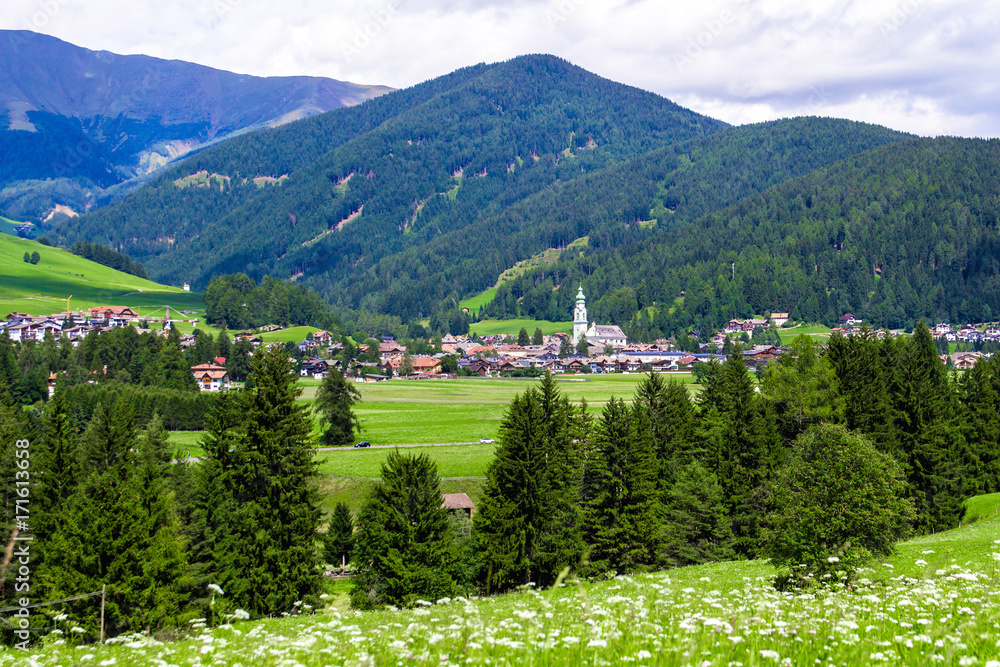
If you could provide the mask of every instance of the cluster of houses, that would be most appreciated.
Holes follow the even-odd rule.
[[[13,312],[8,314],[4,321],[0,321],[0,336],[5,332],[13,342],[34,341],[40,342],[49,334],[58,339],[66,335],[72,344],[76,345],[93,330],[100,332],[131,325],[139,319],[138,314],[128,307],[109,307],[90,308],[82,312],[65,312],[42,316],[33,316],[26,313]]]
[[[661,340],[651,344],[630,344],[620,328],[588,323],[581,290],[577,306],[578,322],[573,335],[559,333],[544,337],[540,345],[517,345],[506,336],[488,336],[474,340],[464,336],[447,335],[442,339],[441,352],[433,355],[408,355],[405,346],[388,337],[379,341],[378,362],[348,361],[348,368],[341,368],[340,353],[344,347],[328,332],[320,330],[298,344],[299,350],[307,356],[298,363],[300,376],[322,379],[333,369],[367,381],[379,381],[402,375],[414,378],[442,377],[442,359],[453,354],[456,358],[458,370],[486,377],[523,373],[532,369],[558,374],[585,371],[600,373],[653,371],[662,372],[687,370],[696,362],[722,358],[721,349],[727,336],[788,322],[788,313],[773,313],[768,317],[732,321],[697,353],[676,350],[671,341]],[[43,340],[47,334],[59,339],[65,336],[74,345],[93,331],[103,332],[130,325],[141,319],[139,313],[127,307],[107,306],[92,308],[83,312],[36,316],[14,312],[0,322],[0,336],[5,335],[15,342]],[[968,324],[958,328],[942,322],[931,330],[935,338],[958,343],[972,343],[990,340],[1000,342],[1000,327],[991,326],[980,329]],[[210,363],[193,366],[191,370],[201,391],[225,391],[233,386],[223,357]],[[743,351],[747,366],[753,369],[780,356],[785,349],[768,345],[759,345]],[[956,368],[969,368],[983,355],[974,351],[941,356]],[[833,331],[851,335],[859,333],[862,320],[846,313]],[[589,354],[559,355],[566,343],[587,336]],[[253,332],[234,333],[234,343],[246,340],[254,349],[263,343]],[[196,344],[195,336],[188,334],[181,337],[182,350]],[[875,335],[888,335],[883,330]],[[371,353],[362,345],[361,351]]]

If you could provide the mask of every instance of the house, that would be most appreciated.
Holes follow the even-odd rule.
[[[789,319],[789,313],[785,312],[775,312],[770,314],[770,323],[777,327],[783,326]]]
[[[863,321],[857,318],[849,313],[844,315],[839,318],[839,322],[841,326],[854,326],[859,324]]]
[[[474,504],[466,493],[457,493],[453,494],[442,494],[442,507],[452,514],[463,515],[470,519],[475,509]]]
[[[126,322],[137,321],[140,315],[130,308],[123,306],[100,306],[91,308],[87,312],[89,317],[93,318]]]
[[[199,364],[190,368],[195,378],[201,391],[228,391],[231,387],[231,380],[228,373],[225,368],[214,364]]]
[[[440,360],[429,357],[414,357],[412,360],[412,365],[415,373],[430,374],[435,374],[440,372],[441,368]]]
[[[312,337],[312,341],[318,345],[329,345],[332,341],[332,337],[330,333],[326,331],[321,331],[313,332]]]

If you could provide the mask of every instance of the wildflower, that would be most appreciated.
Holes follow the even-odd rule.
[[[423,606],[428,606],[426,607],[432,606],[433,603],[430,602],[426,600],[421,599],[417,599],[419,600],[416,600],[416,604]]]
[[[247,611],[238,608],[234,611],[233,615],[236,619],[241,620],[250,620],[250,615]]]
[[[594,639],[587,643],[588,648],[594,647],[599,648],[607,648],[607,641],[602,639]]]
[[[762,658],[768,658],[777,661],[780,657],[778,653],[773,650],[766,649],[764,650],[760,650],[759,652]]]
[[[224,595],[223,589],[218,585],[214,583],[208,584],[208,589],[213,592],[219,595]]]
[[[834,564],[839,563],[840,559],[836,556],[831,556],[827,559],[828,563]]]
[[[649,659],[653,656],[649,651],[645,650],[640,650],[637,655],[637,659],[642,660]],[[986,666],[989,667],[989,665]]]
[[[72,628],[71,627],[70,632],[81,634],[86,633],[85,629],[79,626],[76,626]]]
[[[915,565],[920,566],[925,566],[928,564],[926,560],[920,559],[915,560]]]

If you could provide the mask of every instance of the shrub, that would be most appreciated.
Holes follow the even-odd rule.
[[[850,579],[855,571],[875,558],[889,556],[894,550],[895,542],[906,536],[915,515],[912,503],[903,497],[905,482],[900,464],[891,457],[876,450],[866,438],[841,426],[823,424],[812,428],[800,436],[788,463],[778,474],[772,486],[774,511],[768,517],[763,552],[783,573],[775,583],[780,587],[809,585],[813,582]]]

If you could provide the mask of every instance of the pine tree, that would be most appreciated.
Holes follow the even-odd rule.
[[[780,457],[780,437],[774,425],[774,418],[767,405],[757,397],[738,345],[724,364],[708,376],[701,397],[701,438],[707,450],[703,460],[723,486],[735,538],[734,547],[743,555],[752,556],[758,546],[760,523],[767,511],[765,487]]]
[[[343,566],[351,560],[354,546],[354,519],[346,503],[341,501],[336,506],[330,517],[328,528],[323,540],[323,559],[327,564]]]
[[[585,533],[592,550],[590,556],[591,566],[597,574],[610,570],[629,572],[646,569],[655,562],[658,543],[660,502],[657,481],[659,471],[649,418],[642,405],[626,406],[623,401],[612,398],[604,409],[589,451],[584,481],[585,495]]]
[[[304,407],[295,402],[302,390],[295,388],[293,368],[282,348],[259,350],[253,359],[253,376],[257,387],[245,401],[242,429],[226,429],[221,437],[232,445],[232,452],[212,452],[220,457],[223,501],[226,512],[215,538],[215,571],[228,599],[247,611],[262,614],[291,610],[295,602],[310,598],[319,591],[319,579],[314,541],[321,515],[318,505],[314,451],[309,442],[311,425]]]
[[[388,604],[411,606],[420,598],[432,600],[453,595],[456,589],[452,573],[452,553],[447,510],[442,507],[442,498],[436,464],[425,454],[417,455],[401,454],[397,451],[390,454],[382,467],[381,481],[374,487],[358,516],[354,552],[357,569],[351,594],[352,605],[358,608],[370,608]]]
[[[896,424],[910,496],[915,501],[917,516],[917,530],[934,531],[956,527],[961,517],[963,501],[965,497],[963,456],[965,443],[956,418],[957,410],[956,397],[926,324],[921,320],[914,329],[912,339],[904,342],[892,392],[896,412],[899,416]]]
[[[661,563],[674,567],[732,559],[735,555],[732,548],[733,535],[727,515],[723,489],[714,474],[696,460],[677,468],[674,481],[664,496],[664,511],[662,542],[660,557]]]
[[[517,343],[520,346],[524,346],[530,344],[530,337],[525,327],[521,327],[518,334]]]
[[[532,338],[532,345],[539,346],[543,344],[544,337],[542,331],[540,327],[537,326]]]
[[[322,436],[323,443],[328,446],[341,446],[353,443],[355,430],[360,433],[362,429],[360,419],[353,413],[352,406],[360,400],[360,392],[338,371],[331,369],[320,385],[313,408],[320,416],[320,427],[325,429]]]
[[[489,592],[501,591],[532,582],[542,586],[551,584],[565,567],[576,567],[584,551],[579,500],[582,471],[580,444],[572,442],[579,431],[574,413],[565,397],[560,395],[551,376],[547,374],[539,389],[530,389],[514,398],[503,416],[495,456],[489,467],[479,511],[474,518],[474,532],[482,554],[484,585]]]

